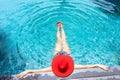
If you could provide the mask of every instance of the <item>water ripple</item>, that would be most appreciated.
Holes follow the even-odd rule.
[[[114,12],[114,14],[118,14],[119,16],[120,12],[120,4],[119,6],[120,2],[119,0],[112,1],[114,0],[94,0],[94,3],[98,5],[102,10],[109,12],[113,14]]]
[[[117,60],[113,59],[109,62],[109,55],[111,55],[114,57],[111,50],[106,49],[110,48],[109,43],[112,44],[113,41],[117,41],[115,43],[119,42],[120,36],[120,31],[119,33],[120,27],[119,28],[120,23],[120,19],[119,19],[112,15],[110,16],[100,11],[101,10],[97,7],[101,7],[105,10],[108,10],[109,12],[113,12],[115,6],[116,5],[111,3],[104,0],[96,0],[95,2],[90,0],[74,0],[76,1],[71,0],[67,1],[66,0],[60,1],[62,0],[47,1],[49,0],[41,1],[33,0],[29,2],[30,1],[26,1],[22,0],[23,1],[18,1],[14,3],[14,6],[10,7],[12,10],[7,9],[3,11],[0,10],[0,12],[4,12],[0,14],[0,26],[2,26],[0,29],[4,29],[4,30],[8,36],[8,39],[6,39],[6,43],[9,43],[8,52],[9,50],[10,54],[8,53],[9,57],[8,57],[3,61],[0,62],[1,66],[4,64],[8,65],[6,64],[13,66],[10,68],[6,67],[1,71],[0,75],[9,74],[14,74],[22,71],[26,69],[31,69],[42,68],[50,66],[53,55],[56,39],[56,28],[57,30],[56,24],[58,21],[62,21],[64,23],[64,27],[67,35],[67,39],[69,44],[72,51],[72,55],[74,59],[76,64],[91,64],[100,63],[110,65],[117,65]],[[119,50],[117,47],[113,46],[114,49]],[[16,70],[16,72],[9,72],[12,70]],[[9,49],[13,48],[12,51]],[[10,39],[11,41],[8,40]],[[11,65],[13,64],[14,66]],[[30,65],[35,65],[33,66]]]

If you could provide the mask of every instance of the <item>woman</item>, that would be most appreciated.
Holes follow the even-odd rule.
[[[19,78],[21,78],[26,75],[30,73],[34,73],[45,72],[51,72],[51,71],[57,76],[62,77],[66,77],[70,75],[73,71],[75,69],[81,69],[92,68],[96,68],[98,67],[103,69],[104,70],[108,70],[109,68],[107,66],[98,64],[92,65],[84,65],[86,66],[82,65],[75,65],[73,60],[70,54],[71,54],[71,53],[70,49],[66,40],[66,37],[63,26],[61,22],[58,22],[57,25],[58,26],[57,31],[56,38],[57,36],[57,41],[54,53],[55,56],[52,61],[52,65],[49,67],[44,69],[36,70],[27,70],[19,74],[18,75]]]

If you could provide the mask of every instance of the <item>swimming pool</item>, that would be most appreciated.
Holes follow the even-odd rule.
[[[117,12],[114,8],[118,6],[113,3],[102,0],[52,0],[54,1],[46,0],[18,0],[14,1],[8,0],[0,0],[0,75],[7,75],[16,74],[24,70],[29,69],[39,69],[50,66],[51,65],[51,61],[53,57],[53,53],[55,45],[56,39],[56,29],[57,31],[56,23],[61,20],[64,24],[65,31],[67,36],[67,40],[71,49],[73,58],[76,64],[84,64],[82,65],[91,64],[104,64],[109,66],[120,65],[120,20],[119,9]]]

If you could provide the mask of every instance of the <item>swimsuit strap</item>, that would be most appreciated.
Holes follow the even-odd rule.
[[[55,56],[62,55],[71,55],[66,52],[64,51],[59,51]]]

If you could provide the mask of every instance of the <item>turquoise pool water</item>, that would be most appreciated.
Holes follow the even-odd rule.
[[[119,5],[115,5],[117,4],[111,2],[107,2],[103,0],[52,0],[54,1],[48,0],[0,0],[0,75],[5,75],[18,74],[18,73],[27,69],[39,69],[50,66],[53,55],[56,39],[56,29],[57,31],[56,23],[61,20],[64,24],[64,28],[67,36],[67,40],[71,49],[73,58],[76,64],[80,64],[84,65],[89,64],[104,64],[110,66],[120,65],[120,24]],[[118,8],[117,10],[115,9]]]

